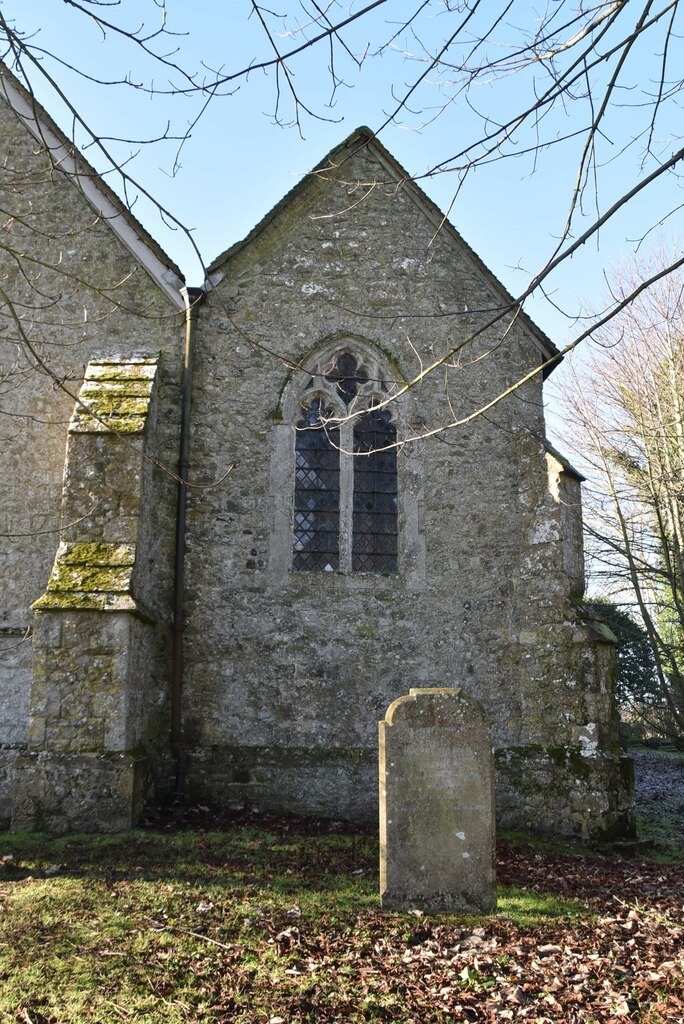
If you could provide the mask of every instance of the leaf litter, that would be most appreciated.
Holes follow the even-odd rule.
[[[335,823],[238,814],[225,819],[191,808],[181,820],[156,820],[149,830],[100,842],[92,836],[55,840],[3,836],[0,866],[0,1023],[83,1024],[107,1021],[285,1024],[386,1021],[395,1024],[525,1021],[576,1024],[684,1022],[684,872],[681,865],[598,855],[585,851],[559,853],[503,841],[497,847],[498,913],[482,919],[381,913],[377,905],[377,846],[374,834]]]

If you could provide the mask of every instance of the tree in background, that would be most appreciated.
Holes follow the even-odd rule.
[[[636,740],[664,736],[678,741],[677,732],[672,726],[671,717],[661,697],[656,664],[648,634],[641,623],[612,600],[605,598],[591,598],[586,604],[587,610],[609,626],[616,639],[616,681],[615,696],[621,716],[621,727],[626,739]]]
[[[616,651],[616,697],[619,705],[628,709],[657,705],[660,701],[656,665],[648,635],[642,625],[636,621],[632,616],[613,601],[602,598],[592,598],[587,604],[592,612],[599,616],[610,628],[617,640]]]
[[[684,273],[672,273],[641,293],[624,310],[594,336],[596,346],[579,382],[566,391],[566,402],[577,428],[578,442],[589,463],[586,510],[593,575],[602,589],[629,601],[641,621],[651,649],[662,711],[661,728],[674,736],[684,736],[684,456]],[[647,266],[640,264],[618,278],[619,294],[625,294],[656,269],[656,261]]]

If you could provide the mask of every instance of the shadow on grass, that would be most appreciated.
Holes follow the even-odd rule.
[[[358,888],[360,882],[372,881],[377,890],[378,849],[376,837],[364,832],[305,832],[280,821],[278,827],[260,820],[259,824],[238,822],[216,831],[179,830],[165,831],[143,829],[112,835],[72,835],[53,837],[42,834],[0,834],[0,878],[9,881],[32,877],[87,877],[113,883],[125,879],[226,887],[266,887],[283,895],[309,889],[331,894]]]

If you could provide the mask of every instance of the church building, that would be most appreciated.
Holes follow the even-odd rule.
[[[359,821],[377,819],[377,727],[389,704],[416,686],[458,686],[483,705],[493,733],[497,818],[501,827],[588,838],[626,837],[635,831],[631,765],[618,746],[612,634],[584,611],[580,476],[545,439],[543,381],[557,363],[558,351],[370,130],[359,128],[323,159],[247,236],[213,261],[201,288],[186,288],[182,273],[5,68],[0,78],[0,114],[4,138],[0,371],[0,573],[0,823],[17,830],[108,831],[135,825],[147,803],[170,799]]]

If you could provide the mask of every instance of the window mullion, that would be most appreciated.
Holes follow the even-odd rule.
[[[353,429],[349,421],[340,426],[340,520],[340,570],[346,574],[351,573],[352,561],[352,521],[354,460],[353,455]]]

